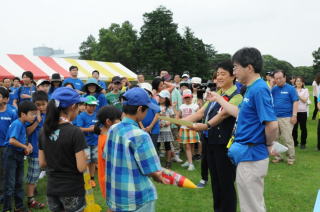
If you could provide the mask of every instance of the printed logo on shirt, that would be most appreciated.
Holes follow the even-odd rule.
[[[284,94],[288,94],[288,92],[286,91],[282,91],[279,93]]]
[[[250,99],[246,97],[243,99],[243,103],[244,102],[248,103],[250,100]]]
[[[11,121],[13,119],[10,117],[1,117],[0,119],[2,120],[6,120]]]

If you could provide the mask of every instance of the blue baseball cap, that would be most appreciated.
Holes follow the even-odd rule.
[[[87,99],[80,96],[78,92],[71,88],[67,87],[60,87],[55,90],[52,95],[51,98],[55,100],[56,104],[56,107],[66,108],[74,104],[87,101]]]
[[[124,97],[126,101],[123,102],[124,105],[143,106],[149,106],[147,107],[153,110],[159,110],[159,106],[151,102],[151,100],[149,96],[145,90],[139,87],[129,89],[127,92],[124,93],[123,97]]]

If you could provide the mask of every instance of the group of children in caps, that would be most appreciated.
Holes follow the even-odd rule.
[[[182,162],[176,149],[180,148],[175,139],[180,136],[180,142],[186,145],[186,151],[187,161],[181,165],[187,167],[190,171],[195,169],[192,160],[192,151],[191,144],[199,142],[199,136],[196,132],[184,127],[180,129],[179,136],[173,135],[170,122],[158,119],[159,115],[172,117],[183,118],[197,111],[199,106],[192,102],[192,92],[188,89],[184,89],[183,94],[184,103],[180,104],[182,100],[179,90],[180,106],[176,111],[177,105],[171,105],[174,92],[171,84],[160,79],[155,92],[149,83],[142,83],[132,88],[124,87],[120,77],[113,77],[111,91],[105,95],[101,90],[106,90],[99,81],[93,78],[88,80],[84,85],[80,79],[68,78],[63,83],[59,74],[53,74],[51,81],[39,80],[34,86],[32,72],[24,72],[22,76],[23,86],[14,89],[14,95],[10,95],[10,90],[4,87],[0,87],[0,153],[1,160],[0,169],[0,195],[3,211],[26,211],[48,207],[50,211],[83,211],[86,205],[83,172],[88,169],[91,177],[90,183],[92,187],[96,186],[94,178],[96,169],[98,166],[98,179],[102,194],[106,199],[109,211],[154,211],[157,194],[154,186],[149,177],[160,183],[166,183],[162,177],[162,167],[158,156],[162,142],[167,155],[165,167],[170,168],[172,159]],[[36,186],[42,168],[47,174],[47,192],[48,206],[35,200]],[[26,183],[27,207],[24,203],[25,194],[23,188]],[[25,178],[24,171],[24,166],[27,155],[27,173]],[[73,70],[78,67],[70,67],[71,76]]]

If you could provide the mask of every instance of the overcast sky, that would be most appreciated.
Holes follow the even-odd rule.
[[[202,39],[206,44],[212,44],[219,53],[228,53],[232,54],[237,50],[245,46],[252,46],[261,50],[262,54],[271,54],[279,59],[286,60],[295,66],[312,65],[312,52],[320,46],[320,0],[161,0],[120,0],[114,1],[100,0],[2,0],[0,4],[0,54],[15,53],[32,54],[32,48],[43,45],[57,49],[58,48],[64,49],[65,53],[78,52],[79,44],[91,34],[97,37],[99,29],[103,27],[108,28],[111,23],[120,23],[129,20],[138,32],[143,23],[142,13],[154,11],[161,4],[173,12],[174,22],[178,24],[180,33],[187,25],[191,28],[197,37]]]

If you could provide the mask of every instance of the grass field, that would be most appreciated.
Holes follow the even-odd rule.
[[[316,199],[317,193],[320,188],[320,152],[316,150],[316,141],[317,137],[316,132],[317,122],[309,119],[308,124],[308,134],[307,147],[304,151],[296,147],[296,162],[294,166],[289,166],[285,163],[277,164],[270,164],[268,174],[265,180],[265,198],[268,212],[308,212],[313,211],[313,207]],[[205,189],[183,189],[168,185],[164,185],[156,184],[159,198],[156,205],[158,212],[206,212],[213,211],[212,206],[212,196],[210,183]],[[195,171],[190,172],[183,168],[178,164],[173,164],[172,169],[186,176],[197,184],[200,179],[200,161],[195,162],[196,167]],[[38,188],[39,194],[36,199],[46,202],[45,191],[45,179],[39,182]],[[105,201],[101,197],[98,187],[95,190],[95,196],[97,203],[101,205],[104,212],[106,209]],[[313,105],[311,105],[310,112],[313,112]],[[49,211],[48,209],[36,211]]]

